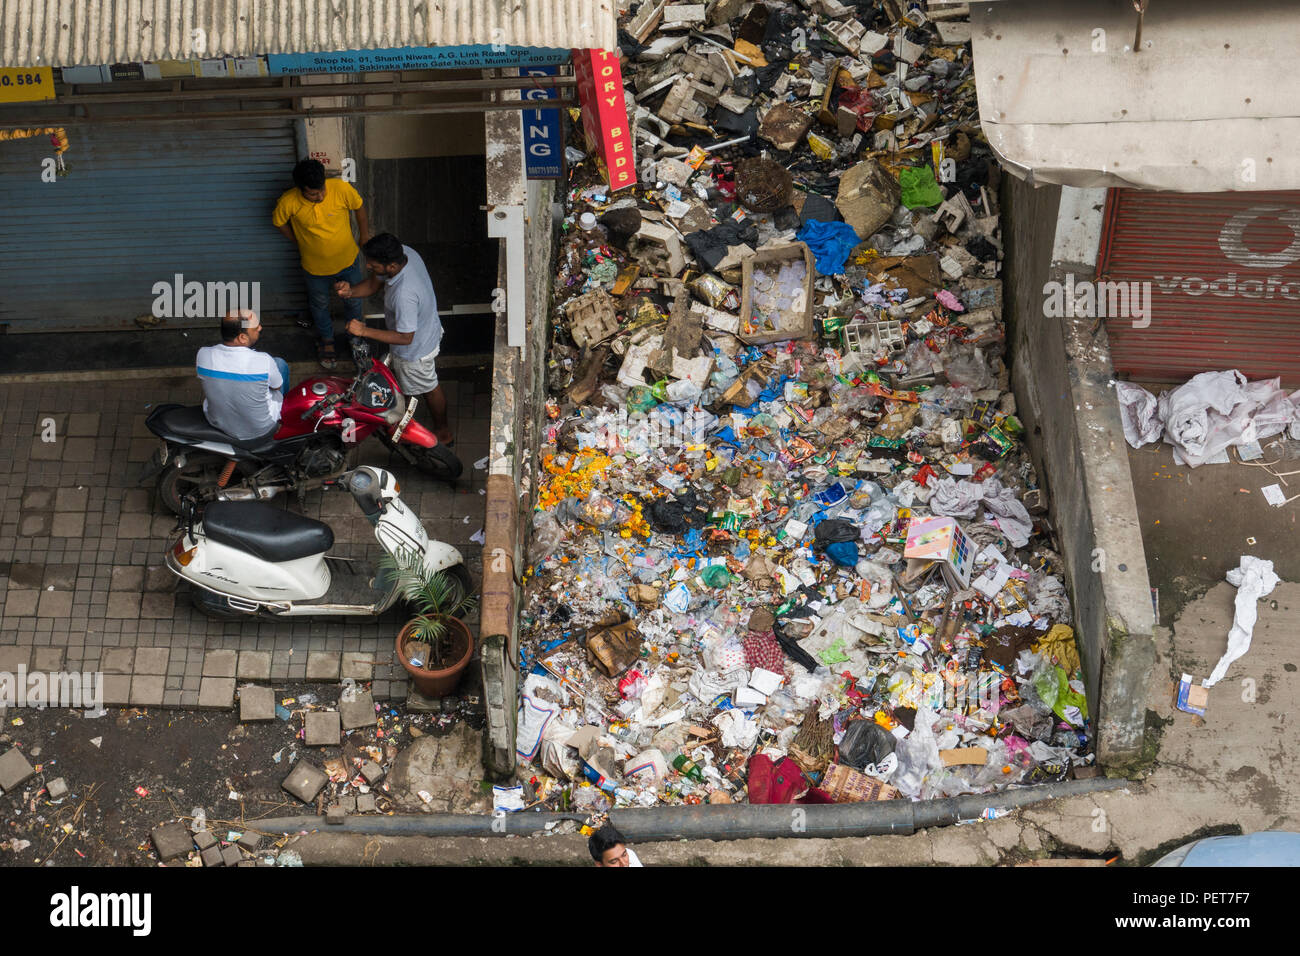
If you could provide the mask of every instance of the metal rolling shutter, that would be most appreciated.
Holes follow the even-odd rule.
[[[305,298],[296,249],[270,224],[276,198],[289,186],[296,153],[293,125],[283,120],[252,120],[235,122],[209,121],[174,125],[126,124],[69,127],[68,175],[52,183],[41,181],[41,159],[54,155],[47,136],[0,143],[0,320],[11,332],[134,327],[134,318],[152,312],[154,284],[183,273],[185,282],[259,282],[262,312],[304,308]],[[202,319],[171,318],[167,327],[211,324]]]
[[[1181,382],[1202,371],[1237,368],[1252,379],[1280,376],[1286,385],[1300,385],[1300,192],[1171,193],[1110,189],[1098,263],[1098,278],[1114,282],[1151,282],[1151,325],[1137,329],[1130,318],[1107,318],[1107,328],[1115,370],[1137,381]]]

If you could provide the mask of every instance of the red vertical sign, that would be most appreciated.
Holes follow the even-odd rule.
[[[584,128],[589,146],[597,151],[606,168],[611,189],[618,190],[636,184],[634,143],[628,121],[619,61],[617,55],[605,50],[575,50],[572,54]]]

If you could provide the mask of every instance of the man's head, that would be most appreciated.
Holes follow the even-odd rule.
[[[362,248],[365,256],[367,269],[374,275],[385,278],[392,278],[398,274],[407,261],[401,242],[392,233],[379,233],[366,242]]]
[[[597,867],[629,867],[630,861],[624,837],[612,824],[606,824],[589,837],[589,850]]]
[[[297,163],[293,170],[293,180],[303,197],[309,202],[318,203],[324,200],[325,194],[325,169],[322,163],[313,159],[304,159]]]
[[[254,311],[247,309],[239,309],[228,312],[222,320],[221,325],[222,342],[231,346],[250,347],[255,345],[260,336],[261,329],[259,317]]]

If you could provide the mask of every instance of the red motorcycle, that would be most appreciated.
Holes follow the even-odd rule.
[[[387,362],[374,359],[365,340],[353,339],[352,350],[358,373],[351,380],[335,376],[317,376],[296,384],[284,397],[279,430],[272,437],[240,442],[209,424],[200,406],[160,405],[149,414],[145,425],[163,441],[140,478],[142,483],[156,476],[158,497],[170,511],[180,516],[184,498],[200,507],[212,500],[266,500],[286,491],[305,492],[346,471],[348,451],[373,435],[403,459],[439,480],[455,481],[464,469],[458,458],[439,443],[435,435],[414,420],[417,399],[404,397]]]

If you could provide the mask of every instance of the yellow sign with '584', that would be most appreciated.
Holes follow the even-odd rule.
[[[21,67],[19,68],[0,68],[0,102],[17,102],[55,99],[52,67]]]

